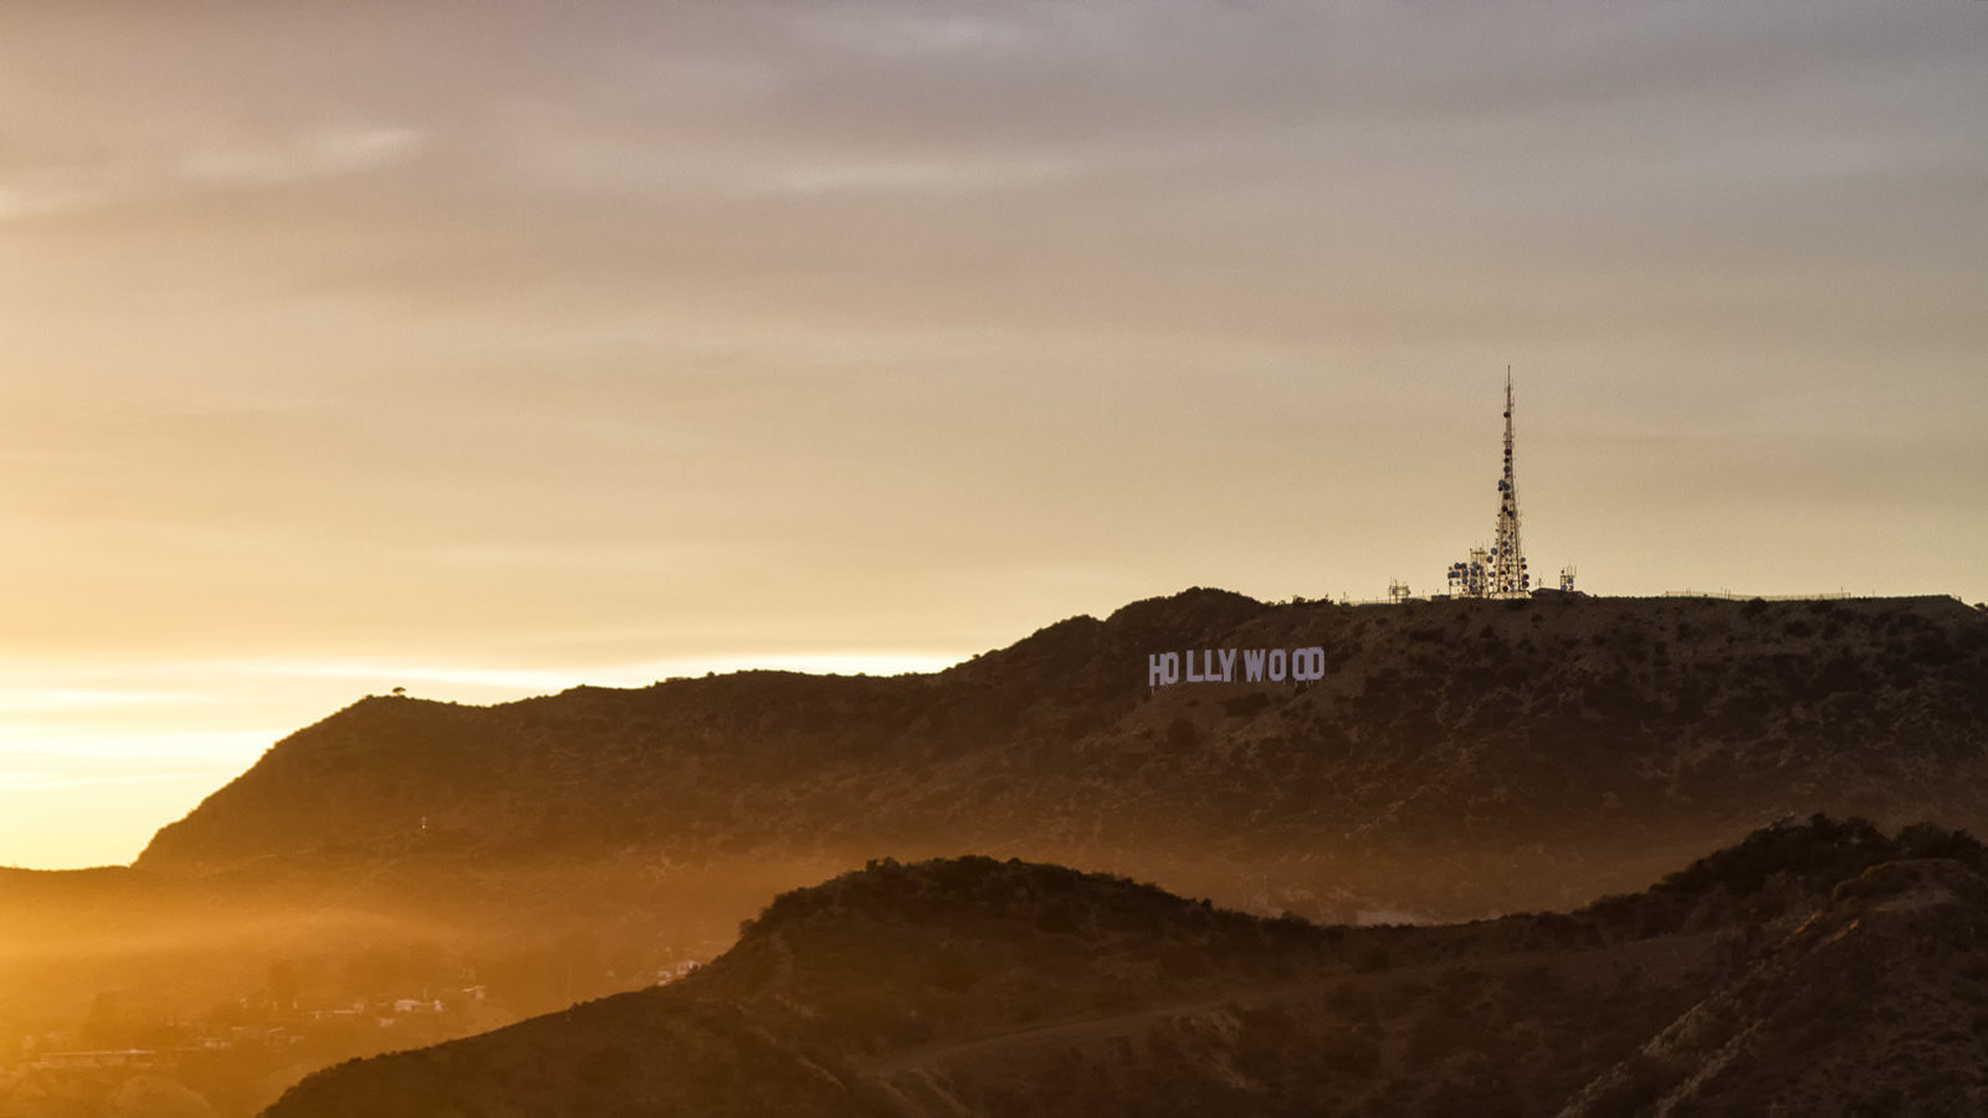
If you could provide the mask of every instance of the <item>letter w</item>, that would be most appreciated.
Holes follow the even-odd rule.
[[[1262,680],[1266,655],[1266,651],[1261,649],[1242,650],[1242,655],[1245,672],[1245,681],[1250,682],[1258,682]]]

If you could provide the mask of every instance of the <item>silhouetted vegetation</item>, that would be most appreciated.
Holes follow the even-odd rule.
[[[1803,602],[1581,599],[1547,603],[1423,602],[1408,607],[1268,604],[1205,588],[1060,623],[942,673],[884,678],[745,672],[622,690],[591,688],[487,708],[373,697],[296,733],[152,843],[137,869],[57,876],[2,872],[0,1068],[93,1043],[211,1050],[125,1073],[34,1070],[36,1083],[69,1082],[98,1105],[129,1082],[167,1108],[173,1083],[240,1115],[309,1067],[396,1043],[422,1042],[662,980],[722,951],[765,898],[890,853],[901,859],[764,912],[728,966],[817,975],[870,973],[890,950],[916,960],[834,1005],[867,1054],[938,1042],[955,1030],[1160,1012],[1184,997],[1338,975],[1375,986],[1373,1026],[1293,1004],[1238,1003],[1233,1019],[1192,1014],[1167,1043],[1267,1084],[1285,1046],[1312,1043],[1341,1079],[1366,1066],[1360,1113],[1461,1108],[1399,1067],[1414,1007],[1464,995],[1432,984],[1430,968],[1467,967],[1490,952],[1619,953],[1685,936],[1706,983],[1757,968],[1817,889],[1893,860],[1981,861],[1972,839],[1936,828],[1888,834],[1911,818],[1988,826],[1988,615],[1946,599]],[[1423,1028],[1413,1045],[1453,1090],[1528,1108],[1673,1009],[1676,981],[1555,971],[1528,998],[1622,1026],[1552,1025],[1554,1042],[1584,1055],[1549,1069],[1532,1018],[1506,1017],[1510,1038]],[[1313,683],[1147,686],[1149,651],[1302,646],[1322,648],[1327,675]],[[1578,906],[1626,890],[1783,816],[1788,820],[1638,896],[1566,915],[1512,918],[1456,930],[1335,927]],[[1220,1087],[1189,1062],[1177,1098],[1262,1111],[1298,1086]],[[413,1018],[381,1006],[473,986],[481,1008]],[[1086,1049],[1058,1066],[1085,1091],[1127,1086],[1098,1070],[1119,1056]],[[328,1019],[336,999],[403,1020],[392,1038]],[[1518,996],[1491,974],[1453,1009],[1474,1020]],[[1117,871],[1110,879],[1021,868],[1011,857]],[[842,1046],[825,1025],[792,1022],[785,1042]],[[1030,1090],[988,1085],[984,1105],[1022,1107]],[[917,860],[964,849],[995,857],[953,864]],[[611,1080],[625,1057],[608,1053],[594,1063]],[[193,1086],[194,1067],[235,1067]]]
[[[1915,1007],[1944,1021],[1988,991],[1988,971],[1972,947],[1988,923],[1980,846],[1964,834],[1920,824],[1889,838],[1861,821],[1818,818],[1759,831],[1638,894],[1570,915],[1523,916],[1454,927],[1345,929],[1247,917],[1115,876],[977,857],[902,864],[888,860],[774,900],[725,957],[670,988],[620,996],[442,1049],[368,1061],[309,1079],[270,1112],[273,1118],[342,1114],[360,1098],[381,1118],[505,1107],[504,1113],[743,1113],[741,1098],[770,1112],[863,1115],[1544,1114],[1643,1114],[1662,1101],[1683,1113],[1762,1113],[1781,1096],[1807,1098],[1805,1113],[1837,1112],[1830,1099],[1910,1100],[1950,1109],[1973,1080],[1943,1070],[1975,1067],[1978,1034],[1916,1028],[1908,1057],[1890,1043],[1882,1070],[1860,1056],[1901,1006],[1884,983],[1903,973]],[[1773,934],[1698,912],[1700,923],[1631,939],[1612,934],[1623,913],[1667,910],[1677,897],[1765,897],[1782,899],[1759,913]],[[1744,1028],[1761,1038],[1705,1070],[1700,1061]],[[1728,948],[1749,943],[1738,966]]]

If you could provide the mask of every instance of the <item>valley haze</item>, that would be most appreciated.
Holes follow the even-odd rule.
[[[350,1097],[401,1099],[415,1113],[672,1113],[995,1114],[1042,1108],[1045,1090],[1082,1114],[1116,1093],[1129,1113],[1275,1112],[1281,1106],[1434,1113],[1480,1097],[1511,1113],[1618,1113],[1629,1100],[1807,1096],[1821,1108],[1968,1097],[1977,931],[1988,926],[1988,856],[1967,832],[1988,824],[1988,612],[1948,597],[1786,601],[1562,596],[1366,605],[1268,601],[1203,587],[1057,623],[940,672],[871,677],[749,671],[471,706],[376,694],[297,731],[151,841],[133,866],[57,873],[0,870],[0,1054],[0,1116],[46,1118],[105,1104],[207,1117],[351,1112]],[[1318,680],[1149,686],[1147,649],[1317,648],[1327,670]],[[1456,1021],[1507,1021],[1502,1048]],[[347,1059],[403,1049],[402,1056],[299,1079]]]
[[[1988,521],[1988,4],[1962,0],[1413,5],[1357,0],[70,0],[0,5],[0,718],[0,1118],[663,1115],[1643,1115],[1988,1112]]]

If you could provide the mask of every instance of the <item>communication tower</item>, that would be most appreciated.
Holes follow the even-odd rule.
[[[1489,552],[1482,548],[1473,548],[1467,554],[1466,560],[1452,564],[1448,572],[1449,594],[1454,597],[1482,598],[1487,595],[1489,562]]]
[[[1514,458],[1515,431],[1513,415],[1513,389],[1509,365],[1505,389],[1503,469],[1498,485],[1500,500],[1493,545],[1490,549],[1472,548],[1464,561],[1452,564],[1447,573],[1450,596],[1464,598],[1522,598],[1530,595],[1530,578],[1520,542],[1520,522],[1515,483]]]
[[[1508,365],[1504,413],[1503,475],[1499,483],[1500,503],[1491,561],[1488,596],[1495,598],[1523,597],[1530,592],[1529,576],[1520,544],[1520,519],[1515,487],[1514,462],[1513,390],[1510,369]]]

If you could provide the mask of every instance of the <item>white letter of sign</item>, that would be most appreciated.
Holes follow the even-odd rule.
[[[1312,647],[1292,651],[1292,676],[1294,680],[1314,680],[1322,678],[1325,673],[1325,659],[1322,647]]]
[[[1233,681],[1237,654],[1235,649],[1224,649],[1219,652],[1221,667],[1221,677],[1224,682]]]
[[[1191,683],[1200,682],[1205,682],[1206,676],[1197,672],[1195,660],[1195,651],[1190,649],[1185,651],[1186,665],[1186,681]]]
[[[1254,650],[1244,650],[1242,654],[1246,682],[1260,682],[1263,678],[1265,659],[1265,652],[1259,648]]]
[[[1287,655],[1286,650],[1280,648],[1269,650],[1267,661],[1267,670],[1268,678],[1274,682],[1284,681],[1286,674]]]
[[[1170,682],[1166,677],[1166,669],[1165,658],[1160,654],[1149,654],[1149,687],[1156,687],[1164,685]]]

